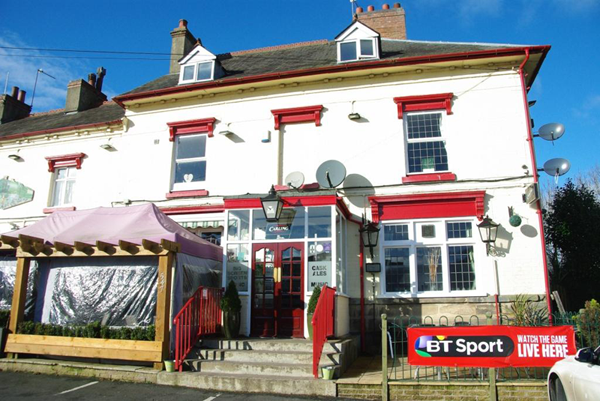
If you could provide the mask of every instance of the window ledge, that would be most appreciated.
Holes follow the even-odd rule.
[[[44,214],[50,214],[59,211],[75,211],[77,207],[73,206],[69,206],[67,207],[54,207],[44,208],[43,211]]]
[[[166,199],[174,199],[178,198],[195,197],[201,197],[208,196],[209,194],[210,193],[206,190],[190,190],[188,191],[173,191],[166,194]]]
[[[456,175],[452,173],[433,173],[431,174],[423,174],[413,175],[407,176],[402,178],[402,183],[405,184],[409,183],[432,182],[445,182],[456,181]]]

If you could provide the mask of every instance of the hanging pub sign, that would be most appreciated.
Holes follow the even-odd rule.
[[[448,327],[408,328],[408,364],[418,366],[477,367],[499,368],[508,367],[551,367],[559,360],[576,353],[575,337],[573,326],[535,327],[497,326],[474,326],[472,327]]]
[[[5,178],[0,179],[0,209],[4,210],[33,200],[34,190],[16,181]]]

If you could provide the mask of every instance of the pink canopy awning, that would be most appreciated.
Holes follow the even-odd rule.
[[[52,245],[57,241],[71,245],[76,241],[92,244],[101,241],[115,245],[121,240],[141,245],[143,239],[159,243],[164,239],[181,244],[181,253],[208,259],[222,261],[223,256],[222,247],[208,242],[189,232],[159,210],[155,205],[151,203],[137,206],[110,208],[101,207],[93,209],[74,211],[57,211],[35,224],[2,235],[17,238],[21,234],[42,239]]]

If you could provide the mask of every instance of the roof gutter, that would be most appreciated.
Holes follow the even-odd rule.
[[[69,126],[37,131],[16,134],[0,137],[0,141],[8,140],[25,138],[38,135],[49,134],[64,131],[73,130],[77,130],[93,128],[97,127],[114,125],[122,123],[122,119],[105,122],[89,124],[85,124],[73,126]]]
[[[112,98],[114,102],[125,108],[125,102],[141,99],[193,91],[198,90],[233,86],[242,84],[272,81],[285,78],[292,78],[339,72],[356,71],[417,64],[479,59],[483,58],[521,55],[526,50],[530,53],[543,53],[542,61],[551,46],[532,46],[530,47],[521,47],[446,54],[384,60],[363,62],[283,72],[266,74],[222,80],[212,82],[173,87],[132,94],[125,94]],[[532,75],[531,82],[532,83],[539,68],[540,62]]]

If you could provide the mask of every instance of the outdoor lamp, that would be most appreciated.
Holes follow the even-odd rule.
[[[486,243],[486,254],[489,255],[489,250],[490,244],[495,243],[497,238],[497,234],[499,225],[495,223],[486,215],[480,224],[477,225],[481,238],[482,242]]]
[[[375,224],[371,222],[367,222],[369,223],[364,224],[360,230],[363,241],[363,244],[369,248],[371,259],[373,259],[373,248],[377,246],[379,234],[379,227]]]
[[[279,220],[281,213],[283,209],[283,201],[276,192],[273,185],[272,186],[268,194],[265,198],[260,198],[262,207],[266,218],[266,222],[276,222]]]

